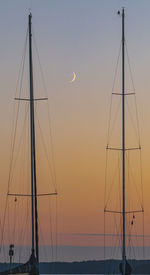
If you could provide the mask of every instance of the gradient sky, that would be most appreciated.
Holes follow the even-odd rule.
[[[0,88],[1,94],[0,107],[0,129],[1,133],[0,142],[1,155],[0,160],[0,173],[4,191],[7,181],[9,168],[11,120],[16,83],[21,59],[27,26],[27,18],[30,7],[33,15],[33,27],[39,52],[46,83],[51,111],[53,134],[53,139],[58,189],[58,202],[59,224],[58,229],[60,245],[93,245],[97,246],[103,244],[102,237],[95,237],[75,235],[77,233],[103,233],[104,184],[105,166],[105,152],[108,123],[108,118],[111,92],[117,56],[121,39],[121,19],[117,15],[117,10],[124,6],[126,15],[126,37],[137,97],[141,136],[144,194],[145,216],[145,234],[150,234],[150,217],[149,213],[150,179],[150,126],[149,122],[150,112],[150,79],[149,75],[150,69],[150,23],[149,16],[150,0],[123,0],[34,0],[30,1],[10,0],[0,0]],[[74,71],[78,77],[74,83],[69,83]]]

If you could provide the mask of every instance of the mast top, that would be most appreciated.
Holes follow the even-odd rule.
[[[30,22],[31,24],[32,15],[31,11],[28,16]]]
[[[31,31],[32,25],[32,13],[30,12],[28,16],[29,32],[29,36],[32,37],[32,29]]]
[[[117,13],[119,16],[121,14],[123,16],[125,16],[125,9],[126,8],[122,7],[122,14],[121,13],[119,9]]]

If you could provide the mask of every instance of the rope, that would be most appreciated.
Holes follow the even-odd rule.
[[[40,124],[39,117],[38,119],[38,115],[36,112],[36,117],[38,124],[40,132],[41,138],[42,140],[45,153],[48,163],[50,171],[50,172],[52,179],[52,183],[54,187],[55,191],[56,193],[57,191],[54,178],[53,175],[53,174],[50,162],[48,155],[47,148],[46,150],[46,145],[43,135],[42,130]]]
[[[18,119],[20,103],[20,101],[19,99],[18,104],[17,110],[16,121],[12,124],[16,124],[13,127],[14,131],[14,135],[11,139],[12,141],[12,147],[10,160],[10,164],[8,180],[8,191],[9,193],[9,188],[11,172],[12,168],[13,159],[15,144],[17,128]],[[19,98],[21,95],[22,87],[23,77],[25,61],[26,54],[27,40],[28,32],[28,28],[27,31],[26,38],[25,42],[24,51],[21,64],[23,65],[20,67],[19,74],[17,82],[16,92],[17,94],[17,91],[19,83],[19,79],[21,76],[19,91]],[[22,66],[22,70],[21,68]]]
[[[115,178],[118,171],[118,167],[117,166],[113,176],[112,182],[110,186],[110,191],[107,198],[105,206],[105,210],[107,207],[107,205],[109,201],[110,197],[110,196],[112,192],[111,192],[115,182]],[[121,155],[120,153],[120,157],[121,159]]]
[[[113,96],[112,94],[114,90],[115,83],[118,69],[120,55],[121,53],[121,42],[120,44],[119,51],[117,59],[117,63],[116,64],[114,77],[113,82],[111,94],[111,100],[109,113],[108,126],[107,142],[107,146],[109,144],[110,132],[110,126],[111,118],[112,104],[112,96]]]
[[[133,78],[131,67],[128,51],[127,44],[125,44],[125,45],[127,56],[129,68],[131,79],[132,84],[134,93],[134,98],[136,114],[137,126],[137,131],[139,142],[139,146],[141,146],[140,143],[141,145],[140,136],[140,132],[139,121],[137,107],[137,102],[136,98],[135,87],[134,83]],[[140,174],[141,180],[140,178],[141,185],[142,201],[142,206],[144,210],[143,190],[143,180],[142,165],[141,150],[140,153]],[[143,258],[145,257],[144,246],[144,212],[141,214],[143,214],[142,216],[143,218],[142,217],[143,231]]]
[[[133,78],[131,67],[129,56],[128,51],[127,45],[125,42],[125,47],[127,55],[127,57],[129,68],[131,79],[134,93],[135,103],[136,112],[137,124],[138,134],[139,142],[139,146],[141,144],[140,139],[140,134],[139,121],[138,116],[137,105],[136,98],[135,87],[134,83]]]
[[[131,172],[132,180],[133,184],[134,183],[137,194],[139,204],[141,207],[141,211],[143,208],[142,202],[138,193],[139,193],[137,187],[137,185],[136,185],[132,171],[132,169],[130,164],[129,162],[129,167]],[[128,154],[126,156],[128,159]]]
[[[128,114],[129,113],[133,128],[135,132],[135,136],[136,136],[138,140],[137,140],[139,148],[140,146],[138,134],[138,130],[135,125],[133,117],[129,107],[128,100],[126,100],[126,105],[128,110]]]
[[[50,214],[49,218],[50,230],[51,246],[52,258],[50,261],[52,260],[53,262],[54,258],[53,243],[53,236],[52,227],[52,223],[51,208],[51,197],[49,200],[49,206]]]
[[[52,161],[54,173],[54,181],[56,185],[56,172],[55,163],[54,152],[53,145],[52,130],[51,121],[50,116],[51,118],[50,112],[50,108],[48,103],[47,101],[48,111],[48,117],[49,125],[50,139],[51,149]],[[35,37],[34,32],[33,33],[33,39],[36,51],[39,64],[40,71],[43,84],[43,86],[45,93],[46,97],[48,97],[48,95],[46,87],[44,75],[40,59],[39,51],[38,50]]]

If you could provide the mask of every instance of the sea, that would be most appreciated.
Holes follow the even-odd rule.
[[[96,260],[116,259],[120,259],[121,253],[121,248],[119,247],[106,247],[105,250],[105,258],[104,255],[104,247],[100,246],[95,247],[91,246],[58,246],[57,249],[57,262],[73,262],[93,260],[98,261]],[[148,247],[136,247],[132,247],[132,249],[128,247],[127,250],[128,258],[131,259],[142,260],[146,260],[150,259],[150,246],[146,246]],[[55,259],[51,260],[51,251],[50,246],[41,246],[40,249],[40,262],[55,262]],[[19,256],[18,251],[20,251],[20,246],[14,248],[14,258],[13,262],[25,262],[28,258],[29,256],[26,257],[26,259],[24,257],[24,255],[29,255],[31,247],[26,247],[27,252],[29,252],[27,254],[22,252],[22,256],[20,261],[18,261]],[[5,252],[6,258],[1,258],[1,262],[9,262],[9,257],[8,255],[9,247],[4,247],[1,249],[5,248]],[[40,274],[43,275],[48,275],[46,274]],[[56,275],[51,273],[50,273],[52,275]],[[77,274],[75,275],[79,275],[81,274]]]
[[[84,261],[93,260],[116,259],[120,259],[122,254],[121,249],[120,247],[106,247],[105,250],[105,257],[104,254],[104,247],[100,246],[58,246],[57,248],[57,255],[54,254],[52,258],[52,252],[51,246],[40,246],[40,262],[67,262]],[[139,247],[127,247],[126,250],[128,258],[132,259],[141,260],[146,260],[150,258],[150,246],[143,247],[137,246]],[[24,246],[23,248],[20,246],[15,246],[14,251],[13,262],[16,262],[21,263],[26,262],[29,258],[31,251],[31,250],[30,246]],[[4,246],[6,247],[1,247],[1,257],[0,262],[9,262],[9,246]],[[53,251],[56,252],[56,248],[54,245],[53,250]]]

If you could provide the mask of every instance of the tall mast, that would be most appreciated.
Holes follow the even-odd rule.
[[[32,16],[30,12],[28,19],[29,19],[29,70],[30,88],[30,138],[31,156],[31,204],[32,224],[32,252],[33,254],[35,249],[34,232],[34,167],[33,150],[33,141],[34,143],[33,134],[33,79],[32,62],[32,39],[31,24],[31,20]]]
[[[31,200],[32,224],[32,252],[34,255],[35,251],[35,243],[36,245],[36,254],[37,262],[39,262],[38,239],[38,226],[37,203],[37,195],[36,176],[36,165],[35,146],[35,132],[34,113],[34,102],[33,83],[33,74],[32,55],[32,36],[31,23],[32,15],[30,12],[29,17],[29,68],[30,88],[30,133],[31,157]]]
[[[125,275],[126,265],[126,255],[125,244],[126,246],[125,237],[125,44],[124,25],[124,16],[125,18],[124,8],[122,8],[122,190],[123,188],[122,197],[122,222],[123,230],[122,249],[122,265],[123,275]]]

